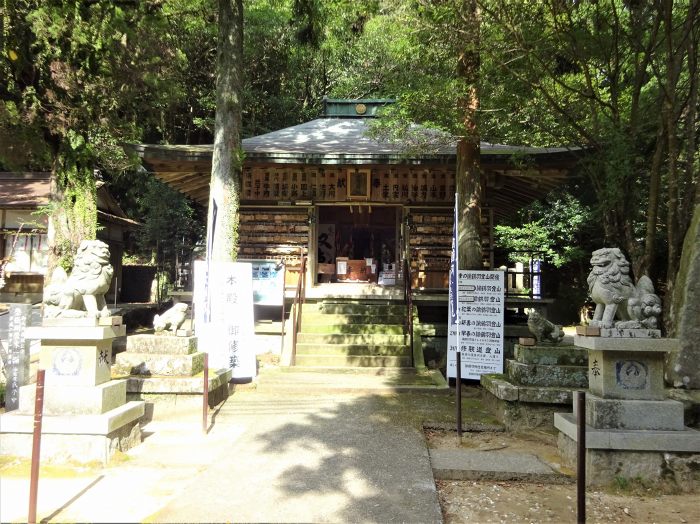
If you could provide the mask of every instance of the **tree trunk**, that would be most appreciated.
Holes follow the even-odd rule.
[[[465,41],[458,57],[457,74],[468,87],[464,95],[457,103],[462,115],[463,129],[463,136],[457,143],[456,188],[459,196],[458,209],[458,242],[459,252],[458,269],[483,269],[483,261],[481,235],[482,176],[480,162],[480,137],[478,129],[477,116],[479,101],[477,85],[479,77],[480,60],[479,49],[479,14],[475,0],[467,0],[460,8],[464,22],[470,25],[465,32],[469,41]]]
[[[219,15],[217,69],[215,131],[208,214],[207,233],[207,256],[210,261],[235,261],[238,251],[238,229],[240,194],[241,184],[240,179],[243,157],[240,138],[241,120],[241,83],[243,59],[243,11],[242,0],[219,0]]]
[[[459,213],[458,234],[459,256],[459,269],[483,269],[483,262],[481,238],[481,195],[482,189],[479,157],[480,151],[479,143],[468,139],[460,139],[457,146],[456,185],[459,198],[458,207]]]

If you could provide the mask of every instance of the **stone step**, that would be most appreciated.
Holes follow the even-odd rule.
[[[124,352],[117,355],[115,363],[112,367],[112,376],[117,377],[125,377],[130,375],[147,376],[155,375],[160,376],[192,376],[204,370],[204,353],[201,352],[187,355],[172,355]]]
[[[257,380],[257,390],[266,391],[307,394],[309,390],[317,394],[336,393],[358,393],[389,394],[416,391],[425,391],[450,392],[447,383],[437,369],[419,373],[413,368],[355,368],[351,367],[331,368],[292,367],[262,370]]]
[[[294,374],[299,373],[327,374],[332,375],[343,375],[353,377],[361,375],[384,376],[398,377],[407,375],[411,376],[417,373],[416,369],[411,367],[400,368],[392,367],[358,367],[346,366],[336,367],[330,366],[326,367],[312,366],[310,367],[297,364],[296,366],[273,368],[266,368],[260,373],[273,373],[277,372]]]
[[[506,360],[506,373],[509,378],[517,384],[529,386],[584,388],[588,387],[588,366],[561,366],[533,365],[523,364],[514,360]]]
[[[337,333],[329,334],[300,332],[297,337],[297,343],[326,344],[344,344],[357,345],[361,344],[372,345],[403,345],[408,343],[408,336],[401,334],[347,334]]]
[[[404,315],[408,309],[404,303],[379,304],[363,302],[354,303],[346,302],[320,302],[318,303],[306,303],[302,306],[302,310],[315,311],[326,314],[358,315]]]
[[[140,334],[127,336],[127,352],[134,353],[162,354],[177,355],[187,355],[197,352],[197,337],[191,336],[184,337],[162,334],[157,335],[153,334]]]
[[[363,345],[341,344],[327,345],[298,343],[296,350],[297,355],[374,355],[397,356],[411,356],[409,345]]]
[[[410,356],[359,355],[320,355],[298,354],[296,357],[296,364],[301,366],[338,367],[346,366],[383,367],[409,367],[413,364]]]
[[[405,325],[405,315],[389,314],[372,314],[368,313],[352,314],[346,314],[324,313],[316,311],[308,311],[304,308],[302,311],[302,325],[320,323],[338,325],[351,324],[351,325],[374,324]]]
[[[538,365],[583,366],[588,366],[588,350],[565,345],[553,346],[536,345],[534,346],[523,346],[517,343],[514,348],[515,360],[523,364]]]
[[[340,334],[375,334],[400,335],[404,334],[404,325],[378,324],[326,324],[306,322],[302,324],[302,332],[307,333]]]

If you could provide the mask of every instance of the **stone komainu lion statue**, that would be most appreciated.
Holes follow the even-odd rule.
[[[528,329],[535,337],[538,343],[550,343],[557,344],[561,342],[564,337],[564,332],[561,326],[553,324],[543,316],[536,310],[532,310],[528,316],[527,323]]]
[[[155,315],[153,322],[153,325],[155,332],[161,332],[165,330],[169,327],[172,332],[176,333],[179,328],[183,323],[186,318],[188,307],[187,303],[178,303],[166,311],[161,315]]]
[[[600,327],[637,328],[657,329],[658,324],[658,317],[662,311],[660,298],[655,294],[651,280],[645,275],[639,279],[636,286],[629,275],[629,263],[619,248],[603,248],[593,252],[590,260],[592,269],[588,277],[589,294],[596,305],[595,311],[591,325]]]
[[[105,294],[109,288],[113,274],[113,268],[109,263],[110,254],[108,244],[98,240],[83,240],[80,245],[74,259],[74,266],[69,277],[62,269],[55,270],[50,284],[44,290],[45,317],[104,317],[110,314],[105,301]]]

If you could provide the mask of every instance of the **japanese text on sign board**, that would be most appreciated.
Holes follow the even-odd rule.
[[[462,366],[461,377],[471,379],[479,379],[483,373],[503,373],[504,277],[502,271],[459,271],[457,290],[458,325],[450,325],[448,336],[448,377],[456,377],[456,352],[460,350]]]

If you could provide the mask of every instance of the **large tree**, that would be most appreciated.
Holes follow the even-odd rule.
[[[631,2],[604,0],[596,2],[564,2],[550,0],[534,3],[506,0],[479,0],[487,33],[483,49],[488,55],[489,64],[484,82],[497,87],[485,103],[487,127],[491,133],[519,137],[527,133],[544,146],[556,143],[576,145],[588,151],[583,166],[597,198],[606,243],[624,248],[632,260],[635,277],[647,273],[664,279],[667,291],[673,291],[683,241],[695,200],[698,176],[697,123],[699,73],[697,68],[700,13],[698,0]],[[667,309],[666,326],[673,326],[673,310]]]
[[[159,2],[54,0],[45,2],[33,0],[4,0],[0,25],[0,168],[7,170],[39,170],[52,172],[55,198],[47,210],[50,216],[50,233],[53,238],[50,264],[70,266],[73,252],[83,238],[94,238],[97,228],[95,202],[96,170],[124,169],[128,162],[120,146],[120,141],[140,139],[144,128],[153,123],[154,108],[164,105],[166,100],[176,96],[167,80],[178,63],[178,55],[159,37],[165,24]]]
[[[237,258],[239,209],[243,155],[240,133],[241,125],[241,81],[243,66],[243,7],[242,0],[219,0],[218,44],[216,78],[216,106],[215,131],[208,214],[208,258],[215,261],[232,261]]]

